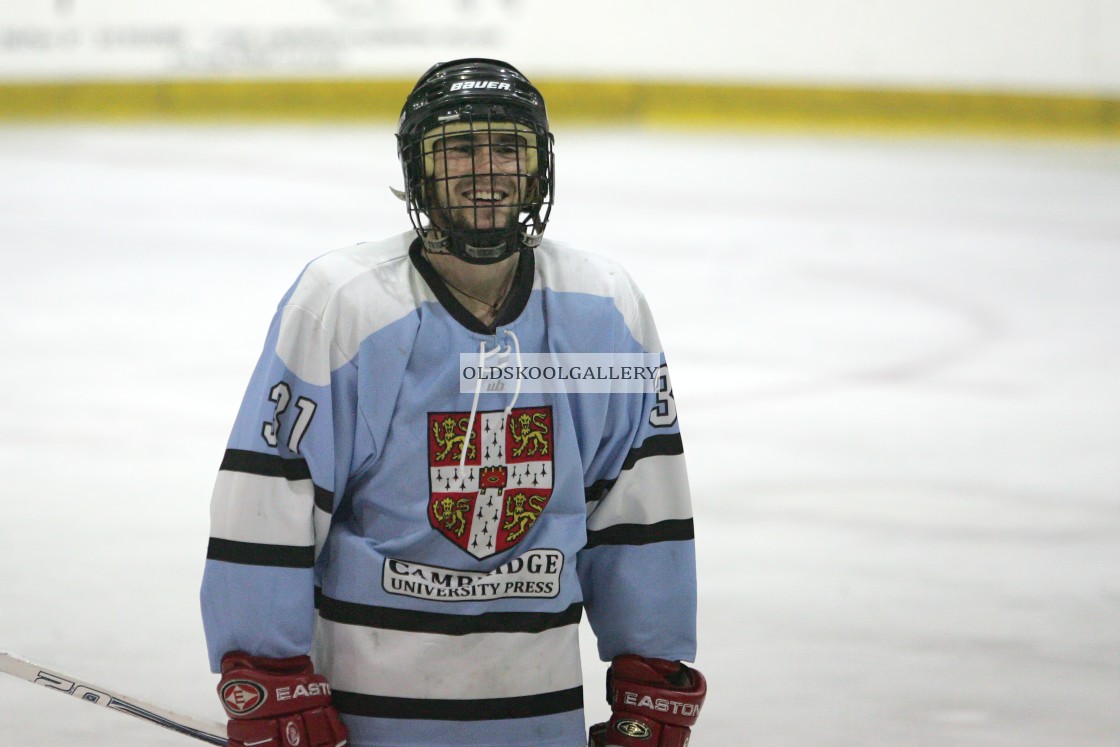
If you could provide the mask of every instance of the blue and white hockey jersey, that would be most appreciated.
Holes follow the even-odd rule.
[[[326,254],[309,265],[280,304],[229,441],[211,500],[211,537],[200,599],[213,672],[224,653],[235,650],[273,658],[312,653],[318,671],[328,678],[355,747],[579,747],[586,742],[577,630],[585,609],[604,661],[622,653],[694,661],[696,593],[692,514],[676,414],[666,369],[646,394],[546,394],[460,391],[460,356],[517,342],[522,353],[655,353],[664,361],[648,307],[626,272],[608,260],[547,241],[522,255],[512,290],[491,329],[470,315],[448,291],[407,234]]]

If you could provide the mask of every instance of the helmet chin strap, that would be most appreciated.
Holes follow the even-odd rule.
[[[508,230],[494,235],[494,241],[479,242],[474,243],[474,237],[467,237],[451,236],[451,245],[453,252],[466,261],[478,264],[488,264],[497,262],[511,255],[520,250],[520,243],[515,230]],[[458,253],[453,251],[460,248]]]
[[[433,253],[448,254],[471,264],[483,265],[496,263],[520,251],[524,244],[509,231],[492,235],[493,241],[487,241],[491,237],[483,235],[469,237],[458,234],[450,235],[438,234],[434,228],[426,231],[418,231],[426,250]]]
[[[442,229],[430,222],[427,226],[417,226],[416,230],[428,252],[450,255],[470,264],[483,265],[496,263],[526,248],[539,244],[539,237],[535,242],[519,223],[502,230],[481,231],[458,228]]]

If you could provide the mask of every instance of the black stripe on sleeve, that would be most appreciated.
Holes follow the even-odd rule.
[[[538,717],[573,711],[583,707],[583,687],[577,687],[553,692],[524,696],[500,698],[461,700],[439,699],[419,699],[369,695],[337,690],[333,691],[332,702],[339,711],[345,714],[375,718],[440,720],[445,721],[476,721]]]
[[[637,462],[644,458],[654,456],[667,456],[683,454],[683,444],[680,433],[676,433],[655,435],[648,438],[638,446],[628,452],[620,471],[625,471],[633,468]],[[609,491],[618,479],[617,477],[599,480],[585,488],[585,500],[589,502],[601,500]]]
[[[310,568],[314,567],[314,546],[293,546],[250,543],[211,537],[208,546],[207,559],[247,565],[275,567]]]
[[[692,519],[681,519],[679,520],[667,520],[648,525],[632,524],[623,524],[612,526],[602,530],[588,532],[588,539],[585,549],[606,545],[643,545],[669,541],[685,541],[694,539],[694,524]]]
[[[286,459],[277,455],[238,449],[227,449],[224,455],[220,470],[240,472],[264,476],[283,477],[289,480],[311,480],[311,474],[307,462],[303,458]]]
[[[585,488],[585,502],[592,502],[602,500],[613,486],[617,480],[617,478],[599,480]]]
[[[582,617],[582,604],[576,603],[559,612],[495,612],[472,615],[444,614],[366,605],[341,601],[322,594],[319,599],[319,614],[323,619],[345,624],[420,633],[431,633],[456,636],[478,633],[537,633],[579,623]]]
[[[277,455],[238,449],[227,449],[219,469],[223,471],[229,471],[268,477],[280,477],[290,481],[311,480],[312,476],[307,461],[301,458],[286,459]],[[333,492],[314,484],[314,504],[321,510],[327,513],[333,513]]]
[[[641,459],[651,456],[677,455],[683,453],[683,443],[679,432],[669,434],[655,435],[648,438],[639,446],[629,452],[622,466],[622,471],[630,469]]]
[[[333,492],[315,485],[314,488],[314,504],[322,511],[329,514],[333,513],[333,508],[334,496]]]

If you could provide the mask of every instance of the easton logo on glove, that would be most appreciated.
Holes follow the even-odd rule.
[[[635,720],[625,719],[617,722],[614,727],[617,732],[633,739],[649,739],[652,735],[652,730],[645,724]]]
[[[232,715],[243,716],[253,712],[267,701],[267,692],[260,684],[247,680],[233,680],[224,684],[220,693],[220,697],[227,711]]]
[[[699,715],[701,705],[696,703],[686,703],[660,698],[655,699],[641,693],[627,691],[621,694],[622,702],[628,705],[657,712],[691,717]]]

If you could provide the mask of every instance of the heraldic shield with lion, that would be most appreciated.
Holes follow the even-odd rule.
[[[551,497],[553,484],[553,420],[551,407],[513,408],[507,417],[504,411],[478,412],[473,427],[468,429],[470,412],[429,413],[428,442],[430,484],[429,520],[432,526],[457,546],[479,559],[502,552],[519,543],[533,526]],[[461,458],[465,447],[466,459]]]

